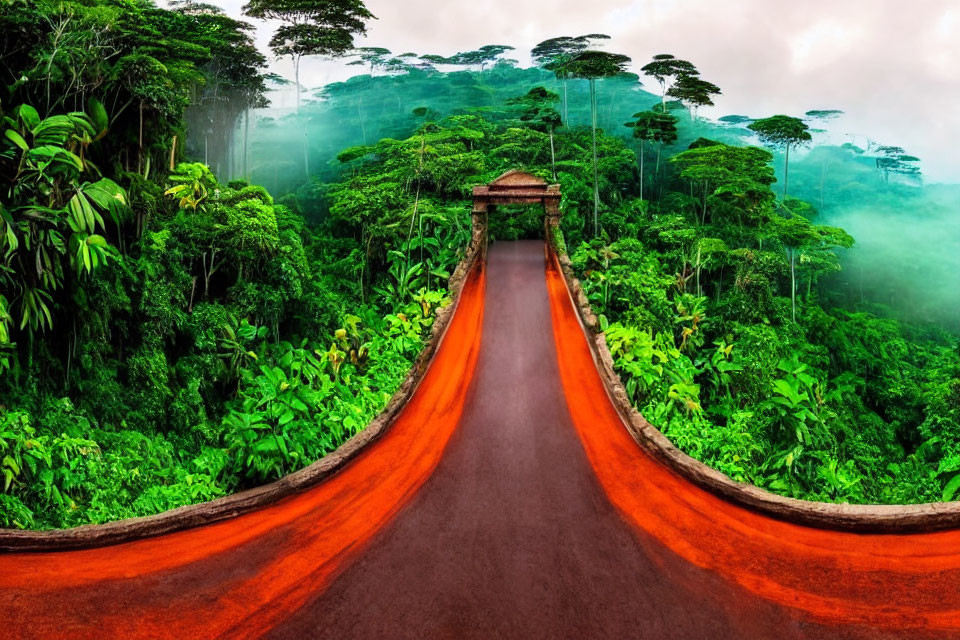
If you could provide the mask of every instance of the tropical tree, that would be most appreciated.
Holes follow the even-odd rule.
[[[788,192],[788,177],[790,148],[804,144],[812,139],[808,125],[798,118],[784,115],[777,115],[758,120],[747,126],[756,133],[763,143],[776,148],[781,148],[785,150],[784,172],[784,185],[782,196],[785,202]]]
[[[806,117],[817,121],[825,123],[835,119],[844,114],[844,111],[833,109],[819,109],[815,110],[810,110],[805,113]],[[826,172],[828,165],[828,159],[831,157],[827,154],[823,154],[823,160],[821,163],[821,169],[819,187],[819,200],[820,210],[824,212],[825,206],[825,194]],[[819,130],[822,134],[825,130]]]
[[[243,8],[244,14],[254,18],[278,20],[282,23],[273,34],[269,44],[272,51],[280,57],[290,56],[294,64],[295,80],[297,87],[297,105],[299,110],[301,92],[300,73],[300,63],[303,57],[322,55],[336,57],[342,56],[353,50],[353,36],[366,34],[366,22],[375,17],[367,9],[362,0],[250,0]]]
[[[228,175],[247,175],[251,109],[266,107],[266,78],[261,72],[266,66],[267,59],[258,50],[252,38],[254,29],[251,24],[231,19],[220,8],[188,0],[182,0],[170,6],[185,17],[184,23],[192,31],[191,38],[209,50],[211,57],[201,66],[205,79],[198,96],[194,97],[186,112],[189,129],[198,142],[202,139],[203,161],[220,173]],[[244,119],[241,145],[234,143],[240,119]],[[241,149],[241,159],[237,160],[235,150]]]
[[[637,119],[624,125],[633,129],[633,137],[639,140],[640,148],[639,156],[640,162],[640,194],[642,199],[644,188],[644,170],[645,142],[657,142],[657,155],[655,175],[659,175],[661,152],[663,144],[673,144],[677,139],[677,118],[667,112],[657,111],[645,111],[632,115]]]
[[[395,70],[398,65],[406,66],[404,62],[396,58],[392,58],[391,50],[381,47],[363,47],[354,50],[349,56],[357,58],[348,64],[348,66],[359,66],[368,65],[370,77],[374,75],[375,69],[382,68],[389,70]],[[367,144],[367,137],[362,96],[358,95],[356,99],[356,106],[363,144]],[[325,93],[322,89],[318,95]]]
[[[835,227],[813,225],[804,217],[797,214],[787,218],[774,217],[773,223],[776,236],[786,251],[790,272],[790,286],[792,321],[796,322],[797,261],[799,256],[802,263],[805,256],[809,258],[812,279],[814,272],[831,270],[833,266],[824,263],[824,253],[839,247],[847,248],[853,245],[853,238],[843,230]]]
[[[506,45],[485,45],[476,50],[459,52],[451,56],[442,56],[434,54],[422,55],[420,59],[431,64],[471,67],[476,67],[481,74],[487,65],[495,61],[508,51],[514,50],[514,47]]]
[[[693,64],[688,61],[677,58],[670,54],[660,54],[654,56],[652,61],[641,68],[643,73],[654,78],[661,85],[661,110],[666,111],[665,99],[668,94],[668,81],[675,82],[677,78],[698,76],[699,72]]]
[[[597,150],[597,92],[596,85],[597,79],[615,76],[625,72],[627,64],[631,61],[628,56],[602,51],[588,50],[579,54],[563,66],[572,77],[585,79],[589,80],[591,113],[593,180],[594,203],[593,212],[593,220],[594,234],[598,234],[599,186]]]
[[[561,125],[562,121],[560,113],[552,106],[561,99],[559,95],[541,86],[531,89],[526,95],[508,100],[508,104],[515,105],[521,108],[520,120],[536,129],[545,129],[549,136],[551,155],[551,168],[553,179],[557,180],[556,167],[556,154],[554,140],[554,132],[556,127]]]
[[[376,68],[380,68],[388,66],[391,54],[391,50],[381,47],[360,47],[352,51],[350,56],[357,58],[348,64],[348,66],[368,66],[370,75],[373,75]]]
[[[567,80],[572,76],[566,65],[577,56],[588,49],[593,41],[611,39],[606,34],[589,34],[575,37],[564,36],[552,38],[544,41],[535,46],[531,51],[531,56],[535,64],[553,73],[562,86],[562,121],[567,124],[568,118]]]
[[[920,172],[919,164],[920,158],[906,153],[903,147],[882,145],[873,149],[876,166],[885,182],[889,182],[890,173],[911,176],[917,176]]]
[[[460,53],[455,56],[456,64],[461,64],[467,66],[477,66],[482,74],[485,67],[494,62],[504,54],[515,49],[514,47],[506,45],[485,45],[474,51],[469,51]]]
[[[793,216],[788,218],[774,218],[773,222],[776,235],[783,246],[787,255],[790,273],[791,318],[796,322],[796,258],[798,251],[817,242],[819,235],[814,226],[810,224],[808,220],[800,216]]]
[[[274,33],[269,43],[271,49],[279,58],[288,56],[293,60],[296,89],[297,110],[300,111],[302,86],[300,79],[300,64],[304,56],[342,57],[353,49],[353,35],[366,34],[366,22],[375,16],[366,9],[362,0],[252,0],[242,8],[245,14],[255,18],[280,20],[282,24]],[[304,122],[303,154],[305,175],[309,180],[310,172],[309,159],[308,130]]]
[[[666,95],[678,99],[690,109],[694,120],[696,119],[698,109],[704,106],[713,106],[712,96],[722,93],[719,87],[696,76],[690,75],[680,75],[673,86],[667,91]]]
[[[670,162],[680,167],[680,177],[690,182],[691,192],[699,191],[701,200],[699,222],[701,226],[707,224],[708,212],[712,212],[712,222],[718,222],[718,214],[739,226],[757,227],[769,217],[772,202],[776,197],[769,188],[775,179],[770,163],[772,156],[769,151],[756,147],[738,147],[701,139],[693,143],[690,149],[671,157]]]

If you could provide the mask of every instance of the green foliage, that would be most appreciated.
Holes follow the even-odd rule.
[[[625,125],[633,129],[633,137],[642,141],[651,141],[660,144],[671,144],[677,140],[677,131],[676,126],[677,118],[668,113],[653,111],[646,111],[633,114],[634,120]]]
[[[914,328],[864,312],[852,313],[820,306],[821,279],[842,269],[838,251],[852,246],[853,238],[840,228],[811,223],[818,211],[809,203],[793,198],[777,204],[771,188],[774,178],[768,151],[700,138],[669,159],[674,172],[663,177],[663,194],[642,207],[623,207],[624,224],[610,227],[611,237],[580,244],[571,258],[603,327],[615,365],[635,406],[682,449],[734,478],[792,497],[840,502],[911,503],[954,498],[960,485],[960,460],[955,435],[960,427],[953,401],[960,387],[956,381],[960,360],[955,337],[921,334]]]
[[[653,57],[652,61],[642,67],[642,72],[654,78],[661,86],[662,93],[661,98],[661,106],[665,108],[665,100],[668,90],[667,84],[669,80],[673,85],[679,78],[699,76],[699,72],[693,64],[686,60],[678,59],[671,54],[658,54]]]
[[[782,115],[777,115],[754,121],[746,127],[756,133],[765,142],[774,146],[781,147],[792,146],[812,140],[808,125],[798,118]]]
[[[896,166],[914,167],[915,161],[898,147],[816,149],[798,162],[798,197],[775,201],[770,152],[741,145],[749,119],[728,119],[720,129],[690,116],[668,94],[695,108],[716,93],[689,62],[662,54],[643,70],[662,84],[660,97],[638,90],[636,75],[622,74],[623,57],[589,51],[602,34],[547,40],[533,51],[542,69],[520,69],[502,58],[510,47],[490,45],[444,58],[366,49],[357,53],[372,73],[326,87],[294,117],[257,117],[241,164],[231,144],[246,109],[263,105],[263,63],[246,26],[199,2],[180,0],[164,11],[143,0],[42,0],[0,14],[0,58],[23,79],[1,88],[0,167],[7,184],[0,198],[0,525],[17,527],[60,527],[141,515],[210,499],[282,476],[324,456],[364,427],[395,391],[430,333],[436,309],[449,301],[444,285],[470,238],[469,189],[517,167],[562,184],[560,248],[568,246],[633,403],[681,448],[734,478],[791,496],[833,501],[906,503],[955,498],[960,482],[960,361],[955,335],[895,320],[874,304],[849,302],[850,285],[838,285],[851,236],[823,223],[831,189],[848,201],[898,190]],[[259,2],[247,12],[288,19],[273,42],[292,56],[342,52],[367,19],[360,3],[327,3],[347,16],[309,14],[305,32],[289,20],[324,3]],[[491,214],[494,241],[542,233],[540,211],[503,208]],[[851,184],[838,184],[827,162],[859,168]],[[298,168],[305,127],[311,138],[303,163],[315,170],[306,185]],[[269,182],[277,198],[237,175]],[[439,74],[434,64],[456,64],[468,70]]]
[[[115,182],[100,175],[98,170],[87,158],[87,149],[93,142],[97,130],[85,113],[74,113],[41,118],[32,106],[20,105],[2,118],[3,138],[0,142],[0,168],[11,184],[5,203],[0,203],[0,220],[3,226],[0,243],[3,259],[0,284],[16,303],[12,311],[5,311],[6,319],[12,318],[20,330],[27,329],[31,333],[52,328],[54,293],[63,287],[70,273],[88,276],[119,255],[102,234],[108,230],[105,215],[117,226],[127,215],[126,193]]]
[[[375,276],[376,304],[363,304],[357,281],[335,293],[337,261],[326,264],[317,259],[336,237],[331,229],[312,231],[263,189],[239,183],[222,186],[204,165],[181,164],[170,177],[159,218],[124,260],[123,269],[108,275],[130,289],[121,303],[133,317],[111,321],[124,339],[116,345],[89,324],[76,336],[79,359],[65,386],[77,385],[76,405],[41,378],[40,390],[31,393],[12,387],[17,408],[0,411],[0,458],[4,466],[3,525],[19,527],[65,526],[141,515],[209,499],[279,477],[323,457],[365,426],[385,405],[421,349],[438,307],[449,301],[441,287],[460,256],[465,238],[440,211],[426,211],[428,234],[404,240],[398,231],[384,271]],[[298,332],[330,338],[326,344],[295,337]],[[104,285],[103,276],[80,289]],[[123,388],[108,379],[116,375],[125,381]],[[10,347],[4,321],[4,353]],[[358,244],[347,235],[346,246]]]
[[[713,106],[712,96],[720,94],[721,91],[719,87],[698,77],[690,75],[680,75],[674,85],[667,91],[666,95],[674,98],[691,107],[695,114],[698,108],[705,106]]]

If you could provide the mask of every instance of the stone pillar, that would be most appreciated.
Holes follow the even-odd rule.
[[[483,259],[485,258],[488,236],[488,225],[489,205],[486,200],[475,198],[473,206],[471,228],[472,235],[471,242],[476,245]]]
[[[543,202],[545,215],[544,219],[545,229],[545,238],[549,246],[553,249],[557,249],[556,236],[555,231],[559,230],[560,223],[559,200],[554,198],[545,198]]]

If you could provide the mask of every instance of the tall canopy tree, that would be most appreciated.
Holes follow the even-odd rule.
[[[293,59],[297,92],[297,104],[299,110],[301,90],[299,71],[302,57],[321,55],[337,57],[345,55],[353,49],[353,36],[366,33],[366,22],[375,17],[369,11],[362,0],[250,0],[243,8],[244,13],[252,18],[277,20],[283,23],[272,36],[269,45],[277,56],[289,56]]]
[[[182,0],[171,4],[172,10],[159,9],[152,0],[39,0],[8,4],[9,11],[0,11],[0,45],[3,49],[0,73],[8,74],[0,92],[4,105],[30,104],[37,107],[42,117],[66,111],[84,111],[91,96],[97,97],[109,115],[110,134],[89,150],[100,169],[118,162],[125,170],[135,170],[147,178],[186,151],[197,157],[205,156],[225,173],[229,170],[232,140],[238,120],[246,108],[263,104],[264,81],[260,72],[266,61],[253,44],[250,25],[229,17],[210,3]],[[184,142],[183,114],[187,115],[190,148]]]
[[[633,137],[639,140],[640,148],[639,156],[640,162],[640,194],[643,198],[644,185],[645,142],[657,142],[657,155],[655,175],[659,175],[661,153],[663,144],[671,144],[677,140],[678,135],[676,126],[678,121],[676,117],[668,113],[660,111],[644,111],[633,115],[634,120],[624,125],[633,129]]]
[[[874,148],[875,164],[885,182],[889,182],[890,173],[911,176],[917,176],[920,172],[919,164],[920,158],[907,154],[902,146],[882,145]]]
[[[844,114],[843,110],[829,109],[816,109],[805,112],[806,117],[825,124],[830,121],[835,119]],[[821,212],[825,210],[826,205],[825,194],[826,174],[827,172],[829,155],[824,154],[821,164],[821,169],[819,187],[819,204]],[[825,133],[824,129],[819,132]]]
[[[588,34],[575,37],[561,36],[545,40],[534,47],[531,51],[531,56],[535,64],[548,71],[552,71],[561,84],[562,90],[562,118],[564,123],[568,123],[567,80],[571,75],[566,65],[577,56],[588,49],[594,41],[611,39],[607,34]]]
[[[589,81],[590,93],[591,113],[593,176],[594,205],[593,210],[593,220],[594,234],[598,234],[599,187],[597,163],[597,143],[596,139],[597,125],[597,96],[596,83],[597,79],[611,77],[624,73],[627,65],[631,60],[628,56],[607,52],[592,50],[588,50],[581,53],[563,66],[572,77],[585,79]]]
[[[551,167],[553,179],[557,180],[556,167],[556,156],[554,140],[554,134],[555,128],[561,125],[562,121],[560,114],[553,105],[560,100],[559,95],[541,86],[531,89],[526,95],[508,100],[508,104],[515,105],[521,108],[520,120],[535,128],[546,130],[549,136],[551,153]]]
[[[680,75],[672,87],[667,91],[667,95],[681,101],[691,109],[692,117],[696,119],[697,111],[701,106],[713,106],[712,96],[722,93],[719,87],[696,76],[688,75]]]
[[[458,55],[458,62],[466,66],[471,66],[476,65],[481,73],[487,65],[494,63],[502,56],[506,53],[515,49],[514,47],[506,45],[485,45],[474,51],[464,52]]]
[[[271,50],[279,57],[289,56],[293,60],[296,89],[297,110],[300,111],[302,87],[300,80],[300,64],[304,56],[319,56],[342,57],[353,49],[353,35],[366,34],[366,22],[375,16],[367,10],[362,0],[252,0],[242,8],[245,14],[255,18],[279,20],[283,23],[274,33],[269,43]],[[308,131],[304,126],[304,171],[308,180],[310,175],[308,137]]]
[[[465,51],[459,52],[451,56],[444,56],[433,54],[427,54],[419,58],[431,64],[470,67],[476,67],[481,74],[487,65],[496,61],[507,52],[514,50],[514,47],[506,45],[491,45],[483,46],[476,50]]]
[[[677,78],[698,76],[699,72],[691,62],[677,58],[670,54],[659,54],[654,56],[652,61],[641,68],[642,72],[654,78],[661,85],[661,109],[666,111],[666,104],[665,99],[668,94],[667,81],[675,82]]]
[[[812,139],[808,125],[798,118],[784,115],[777,115],[758,120],[748,125],[749,129],[755,132],[764,143],[775,148],[785,148],[784,177],[783,200],[785,201],[788,193],[789,157],[791,148],[806,143]]]
[[[210,50],[211,58],[202,68],[206,79],[199,97],[195,97],[187,111],[188,125],[192,140],[190,150],[202,155],[205,162],[218,172],[233,176],[240,172],[247,175],[249,137],[250,109],[267,107],[265,79],[261,72],[266,65],[266,58],[258,51],[252,37],[253,25],[230,18],[220,8],[190,0],[180,0],[170,6],[174,11],[190,18],[175,26],[174,34],[183,33],[185,40],[191,31],[199,38],[199,42]],[[238,121],[244,117],[245,121],[241,148],[242,156],[238,164],[235,160],[235,137]]]
[[[770,217],[772,203],[776,197],[769,188],[775,179],[770,163],[772,155],[769,151],[756,147],[738,147],[704,140],[694,142],[690,149],[671,157],[670,162],[680,167],[680,177],[690,182],[691,188],[701,192],[700,226],[705,225],[709,216],[714,224],[723,221],[734,223],[739,227],[755,228]]]
[[[376,69],[388,67],[391,59],[392,52],[388,49],[381,47],[360,47],[352,51],[349,55],[356,58],[347,65],[356,66],[368,66],[370,75],[373,75]]]
[[[814,225],[801,215],[794,215],[789,218],[776,217],[772,220],[777,237],[786,251],[790,271],[791,313],[792,320],[796,323],[796,294],[797,286],[796,277],[798,257],[802,260],[805,254],[813,257],[838,247],[848,248],[853,245],[853,238],[841,229],[833,227]]]

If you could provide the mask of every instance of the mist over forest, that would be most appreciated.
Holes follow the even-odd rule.
[[[816,132],[811,142],[797,150],[790,168],[791,194],[815,205],[818,222],[844,228],[856,239],[856,245],[842,252],[843,272],[835,277],[845,293],[830,298],[837,305],[874,304],[894,315],[960,332],[960,212],[960,185],[924,182],[921,159],[890,171],[884,151],[895,146],[896,141],[873,141],[838,130],[832,122],[840,112],[810,109],[814,115],[805,117]],[[416,107],[429,109],[431,117],[483,112],[537,84],[560,94],[563,84],[547,69],[518,67],[511,61],[499,61],[483,72],[446,65],[425,71],[411,65],[394,72],[364,69],[354,77],[304,94],[302,109],[269,107],[251,110],[247,156],[241,150],[246,118],[240,117],[232,137],[233,156],[215,161],[217,167],[235,177],[245,176],[275,192],[296,192],[312,217],[324,215],[323,184],[337,176],[342,169],[336,158],[341,150],[385,138],[405,138],[424,120],[411,114]],[[623,126],[637,110],[655,105],[660,99],[656,83],[631,73],[600,80],[598,124],[604,131],[630,140],[631,131]],[[718,121],[692,120],[688,111],[674,102],[675,114],[681,119],[680,136],[668,152],[680,151],[700,136],[736,144],[758,144],[756,136],[746,128],[752,114],[721,117]],[[567,82],[569,127],[589,127],[590,117],[587,80]],[[274,76],[267,95],[292,92],[290,82]],[[774,166],[780,189],[783,178],[783,153],[775,150]],[[201,156],[200,135],[194,135],[193,154]],[[310,178],[305,171],[304,133],[305,129]]]

